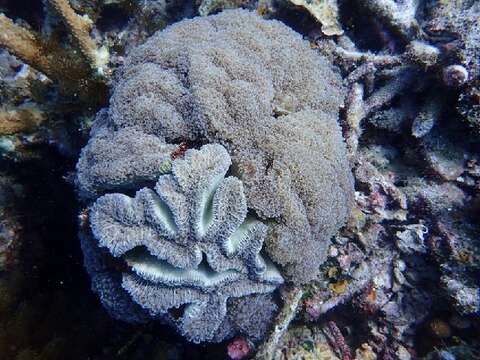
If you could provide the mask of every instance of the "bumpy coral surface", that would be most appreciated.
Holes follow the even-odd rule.
[[[220,143],[226,148],[232,159],[231,173],[242,181],[246,198],[246,208],[269,225],[265,249],[273,261],[280,265],[287,279],[305,283],[316,276],[330,238],[344,222],[350,210],[353,199],[353,182],[340,129],[337,120],[339,107],[343,104],[344,92],[340,77],[324,58],[315,53],[301,36],[278,21],[267,21],[248,11],[235,10],[208,17],[182,21],[153,36],[143,45],[131,52],[117,78],[108,111],[100,114],[88,145],[83,151],[78,167],[78,185],[83,196],[94,198],[106,192],[136,189],[157,179],[172,150],[169,144],[187,143],[194,147],[209,143]],[[142,191],[131,204],[136,204],[151,193]],[[189,264],[198,262],[198,253],[191,249]]]
[[[284,281],[274,264],[259,255],[267,232],[267,226],[247,213],[247,206],[241,181],[234,177],[224,177],[231,164],[230,156],[222,145],[205,145],[199,150],[188,150],[183,159],[173,161],[171,174],[159,176],[154,191],[146,187],[138,191],[134,198],[118,193],[107,194],[97,199],[90,211],[90,221],[93,237],[98,241],[97,245],[107,249],[109,253],[124,260],[128,268],[122,275],[122,290],[107,273],[106,268],[94,268],[92,259],[87,267],[94,278],[94,287],[114,316],[130,321],[141,320],[142,314],[136,319],[131,317],[139,310],[138,306],[127,304],[133,302],[152,317],[167,315],[170,322],[177,326],[179,332],[194,342],[220,340],[233,332],[232,326],[227,319],[227,300],[258,293],[269,293]],[[87,259],[94,250],[85,242],[90,249],[84,249]],[[237,327],[248,327],[244,318]],[[243,315],[250,318],[254,309],[250,308],[250,314]],[[174,313],[169,310],[182,308]]]

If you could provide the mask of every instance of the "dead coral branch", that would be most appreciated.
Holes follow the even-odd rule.
[[[348,60],[352,62],[366,62],[371,63],[378,66],[384,67],[389,66],[400,65],[402,60],[399,56],[392,55],[386,54],[376,54],[369,52],[364,52],[353,50],[348,50],[336,45],[331,41],[335,55],[340,58]]]
[[[345,136],[347,147],[347,152],[351,163],[354,164],[357,151],[359,139],[362,133],[361,122],[365,116],[366,111],[363,100],[364,94],[364,85],[355,82],[351,87],[347,98],[346,99],[346,113],[345,118],[347,129]]]
[[[377,90],[369,97],[365,101],[365,113],[364,117],[369,115],[378,110],[384,106],[389,104],[393,99],[401,93],[415,81],[415,76],[418,74],[409,67],[400,67],[398,70],[397,76],[390,80],[383,86]]]
[[[92,68],[102,73],[102,66],[108,61],[108,53],[98,49],[95,43],[90,36],[89,31],[90,33],[92,22],[85,16],[83,17],[75,13],[75,12],[70,5],[67,0],[49,0],[48,2],[65,23],[67,29],[72,36],[81,52]]]
[[[361,124],[362,120],[366,118],[376,111],[390,104],[394,98],[400,94],[415,81],[416,72],[408,67],[399,67],[395,69],[395,76],[365,99],[365,90],[363,84],[359,83],[353,83],[350,87],[349,94],[345,102],[345,122],[347,127],[345,136],[349,159],[352,164],[355,162],[359,139],[362,134],[362,128]]]
[[[256,354],[255,359],[260,360],[270,360],[274,358],[275,351],[279,342],[283,335],[287,330],[289,325],[297,313],[299,305],[304,293],[304,289],[295,287],[285,292],[284,297],[284,305],[275,322],[275,324],[272,332],[268,339],[262,344]]]

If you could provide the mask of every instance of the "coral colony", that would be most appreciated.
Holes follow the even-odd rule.
[[[88,265],[93,263],[97,249],[94,244],[85,242],[86,262],[95,284],[95,278],[100,276],[102,285],[97,288],[100,296],[113,315],[121,319],[131,319],[133,315],[130,310],[137,304],[151,317],[168,314],[168,310],[186,305],[183,313],[169,318],[187,338],[195,342],[217,340],[230,336],[235,328],[247,326],[243,323],[235,324],[239,314],[229,314],[228,298],[238,298],[253,294],[271,292],[284,281],[276,266],[260,254],[267,231],[267,226],[248,213],[242,182],[234,177],[223,178],[232,163],[227,152],[221,145],[205,145],[199,150],[188,150],[184,158],[173,162],[171,174],[160,176],[155,186],[155,192],[146,187],[138,191],[134,199],[122,194],[107,194],[97,199],[89,213],[93,237],[114,256],[123,258],[131,271],[123,273],[121,283],[113,273],[108,284],[109,269]],[[111,297],[112,290],[103,291],[105,286],[125,291],[132,298],[132,305],[125,308],[125,302]],[[244,315],[247,321],[258,321],[256,308],[254,313]],[[266,299],[265,306],[271,307],[271,300]]]
[[[323,58],[313,52],[307,42],[280,22],[264,20],[249,11],[235,10],[212,16],[182,21],[153,36],[143,45],[131,52],[115,83],[109,109],[99,113],[89,142],[82,152],[78,167],[78,186],[82,195],[93,200],[90,211],[91,239],[86,234],[83,247],[94,288],[113,316],[128,320],[140,314],[153,318],[164,315],[189,339],[195,341],[220,341],[246,325],[236,322],[227,300],[271,292],[286,279],[298,283],[313,279],[325,257],[330,238],[346,220],[353,201],[353,182],[337,118],[344,92],[339,76]],[[107,249],[110,256],[123,259],[130,270],[117,274],[98,264],[95,253]],[[182,157],[173,160],[171,155],[183,141],[192,146]],[[174,318],[168,311],[182,307],[184,312]],[[116,192],[138,190],[134,198]],[[272,309],[272,300],[266,299],[264,306]]]

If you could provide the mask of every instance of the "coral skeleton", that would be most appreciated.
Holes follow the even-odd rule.
[[[301,300],[304,294],[304,290],[300,287],[294,287],[284,291],[284,304],[275,322],[275,325],[268,338],[261,346],[256,353],[255,359],[262,360],[271,360],[273,359],[278,345],[282,337],[297,314]]]
[[[227,300],[254,294],[271,292],[284,280],[273,263],[260,254],[268,227],[248,212],[242,184],[238,178],[225,176],[231,164],[230,157],[224,147],[212,144],[203,146],[200,150],[189,149],[183,158],[173,161],[171,174],[160,175],[153,191],[147,188],[139,190],[134,199],[122,194],[111,193],[98,198],[91,208],[89,217],[93,236],[98,242],[98,246],[106,248],[115,257],[122,257],[131,271],[123,273],[122,287],[134,301],[152,317],[168,314],[169,309],[186,306],[182,316],[169,319],[183,335],[194,342],[211,341],[219,334],[217,340],[221,340],[227,312]]]
[[[354,48],[346,48],[343,46],[337,44],[332,40],[328,40],[322,39],[316,43],[322,53],[339,61],[354,63],[359,63],[363,62],[370,63],[378,67],[385,67],[399,65],[402,63],[401,57],[397,55],[385,54],[378,54],[370,52],[362,52]]]
[[[336,0],[315,0],[311,1],[299,0],[290,0],[292,4],[305,9],[321,24],[322,33],[328,36],[339,35],[343,34],[343,30],[338,20],[338,5]]]

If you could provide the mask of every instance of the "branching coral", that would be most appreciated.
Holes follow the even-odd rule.
[[[413,83],[415,72],[412,68],[401,69],[400,76],[393,78],[382,87],[378,89],[366,99],[364,99],[364,86],[359,83],[352,84],[350,93],[346,100],[345,120],[348,126],[348,129],[345,136],[349,155],[351,162],[355,162],[359,138],[362,133],[362,128],[361,124],[362,120],[381,108],[387,105],[397,96]]]
[[[16,24],[4,15],[0,13],[0,46],[5,48],[14,55],[37,70],[43,73],[60,86],[61,93],[71,96],[80,98],[80,100],[93,105],[104,104],[107,90],[105,80],[99,75],[103,75],[104,66],[108,59],[108,54],[105,49],[98,49],[86,30],[86,20],[75,14],[66,0],[52,0],[50,2],[64,20],[73,37],[76,41],[84,57],[78,57],[75,53],[61,46],[56,39],[44,39],[33,32]]]
[[[28,64],[49,76],[54,77],[54,71],[52,68],[47,56],[48,51],[42,45],[39,39],[30,31],[15,24],[11,19],[7,18],[4,14],[0,14],[0,26],[2,30],[0,33],[0,46],[4,47],[12,53]]]
[[[49,0],[48,2],[55,10],[62,19],[66,25],[67,29],[75,40],[76,43],[81,52],[91,66],[100,73],[103,73],[103,67],[108,60],[108,51],[105,49],[98,49],[95,43],[90,36],[89,33],[91,26],[91,21],[86,17],[82,17],[75,13],[68,2],[68,0]]]
[[[188,150],[183,159],[178,159],[172,162],[172,173],[160,176],[155,187],[155,192],[147,188],[140,189],[134,199],[122,194],[108,194],[97,199],[90,211],[90,220],[93,237],[98,240],[98,246],[107,248],[109,253],[116,257],[122,257],[131,270],[123,273],[122,286],[132,299],[153,317],[167,314],[170,309],[186,306],[180,317],[169,316],[170,321],[175,324],[180,332],[194,342],[220,340],[231,333],[224,328],[233,326],[227,323],[227,300],[257,293],[269,293],[284,281],[275,266],[260,254],[267,230],[267,226],[247,213],[246,201],[241,181],[233,177],[223,178],[231,164],[230,156],[221,145],[205,145],[199,150]],[[130,319],[131,313],[118,308],[118,295],[114,295],[113,305],[105,304],[121,318],[125,316]],[[94,284],[101,296],[112,290],[96,285],[95,278],[99,273],[91,271],[94,275]],[[105,299],[113,298],[109,295]]]
[[[131,137],[132,148],[150,155],[152,148],[144,148],[145,133],[167,143],[222,143],[233,159],[232,173],[242,180],[245,190],[247,206],[270,225],[265,247],[272,259],[281,265],[291,280],[305,282],[315,277],[324,258],[329,239],[346,220],[353,200],[353,184],[340,127],[337,123],[338,111],[343,102],[344,90],[339,76],[323,57],[317,55],[300,36],[278,21],[266,21],[248,11],[234,10],[217,15],[180,22],[153,36],[128,57],[115,84],[110,107],[98,127],[116,132],[135,130],[137,135]],[[121,177],[112,182],[102,172],[109,173],[113,161],[126,164],[112,143],[112,158],[100,154],[106,151],[94,145],[102,132],[96,130],[78,165],[80,190],[94,196],[113,189],[139,187],[137,181],[155,176],[155,166],[144,166],[148,171],[124,168],[115,175]]]

